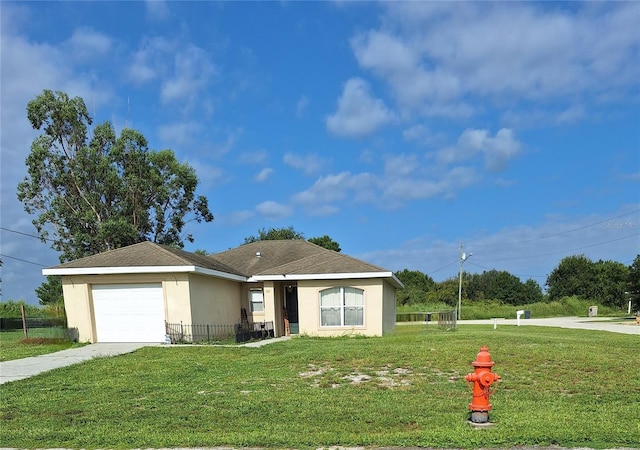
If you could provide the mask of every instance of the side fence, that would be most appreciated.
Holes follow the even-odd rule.
[[[185,324],[181,323],[166,323],[166,332],[168,340],[172,343],[230,343],[234,342],[238,343],[245,342],[252,340],[260,340],[274,337],[274,331],[273,322],[263,322],[251,323],[245,322],[232,325],[200,324]]]
[[[66,318],[29,317],[23,318],[0,318],[0,331],[4,332],[15,331],[23,331],[25,338],[74,339],[73,331],[67,328]]]
[[[447,330],[457,330],[457,310],[446,310],[448,311],[428,312],[421,312],[399,313],[396,314],[396,322],[430,322],[437,317],[438,324],[439,328]]]
[[[446,330],[457,330],[457,310],[452,310],[448,311],[444,311],[438,312],[438,324],[439,328]]]

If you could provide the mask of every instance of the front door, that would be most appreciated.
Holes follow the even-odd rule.
[[[285,286],[285,310],[286,308],[285,322],[288,318],[289,325],[289,329],[291,334],[299,334],[298,301],[297,290],[297,286],[293,285]],[[286,321],[285,323],[285,329],[286,327]]]

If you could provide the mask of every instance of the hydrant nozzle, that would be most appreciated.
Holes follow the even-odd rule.
[[[474,372],[465,376],[465,380],[469,383],[473,383],[472,394],[472,401],[468,408],[471,410],[471,421],[474,423],[484,423],[488,422],[488,414],[492,406],[489,402],[489,398],[492,393],[490,390],[492,385],[502,378],[497,374],[492,372],[491,369],[496,363],[491,360],[491,356],[486,346],[482,346],[477,356],[476,360],[471,363],[475,367]]]

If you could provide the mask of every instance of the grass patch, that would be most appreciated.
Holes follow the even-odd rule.
[[[637,375],[637,336],[581,330],[504,326],[494,330],[468,325],[449,333],[421,326],[399,326],[395,335],[378,338],[299,338],[258,348],[194,347],[148,347],[131,354],[95,360],[4,385],[0,405],[0,440],[6,448],[136,448],[232,446],[236,447],[315,448],[335,445],[358,446],[471,448],[558,444],[596,447],[637,446],[640,433],[640,379]],[[502,379],[492,400],[491,429],[473,430],[467,422],[471,395],[464,380],[481,345],[488,345]]]
[[[490,319],[495,317],[516,318],[516,310],[527,310],[531,312],[531,318],[538,318],[580,316],[587,316],[590,306],[598,304],[592,300],[586,300],[575,297],[564,297],[558,301],[548,302],[540,302],[523,305],[511,305],[496,301],[471,302],[463,301],[462,308],[462,320],[471,320]],[[403,313],[420,312],[433,312],[456,309],[458,306],[451,306],[444,303],[420,303],[409,305],[399,305],[396,310],[399,317],[404,320]],[[614,317],[622,315],[625,311],[599,305],[598,310],[598,316]]]
[[[29,338],[25,339],[23,331],[8,331],[0,332],[0,361],[6,361],[47,354],[80,345],[72,342],[68,339],[60,336],[59,332],[48,329],[32,329],[29,334]]]

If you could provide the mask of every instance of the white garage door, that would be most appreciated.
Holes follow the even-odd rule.
[[[165,320],[162,288],[162,284],[130,284],[126,285],[93,285],[92,290],[97,338],[97,342],[163,342],[165,334]]]

